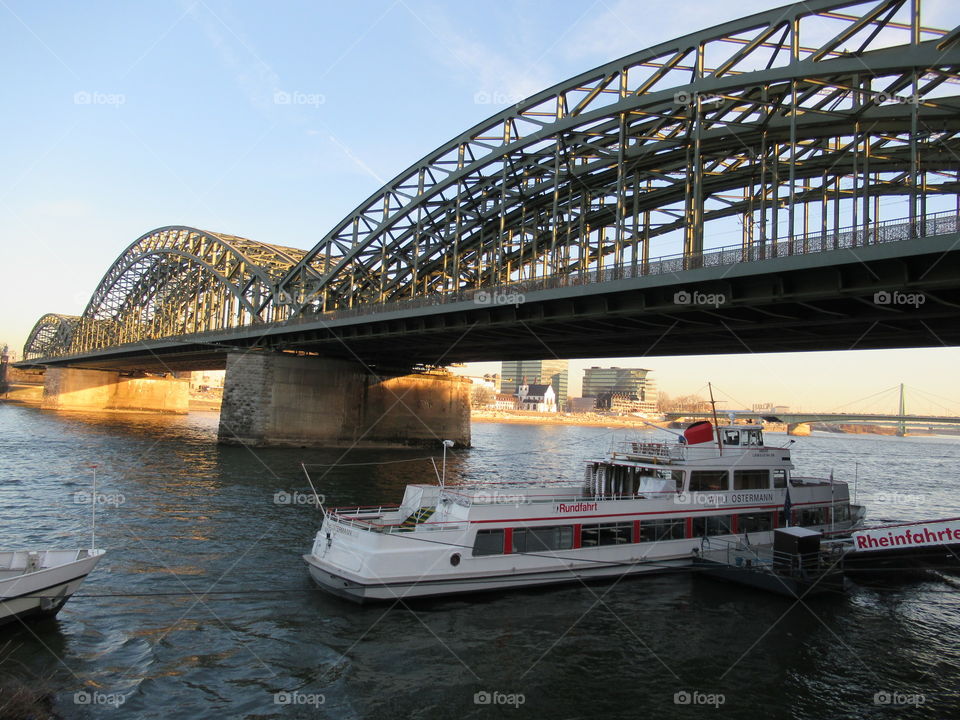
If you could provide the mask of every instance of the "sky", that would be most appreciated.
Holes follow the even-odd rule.
[[[6,71],[0,155],[0,342],[18,350],[42,313],[80,314],[109,265],[138,237],[162,225],[185,225],[306,249],[394,175],[467,128],[524,97],[595,66],[695,30],[782,4],[765,0],[658,2],[642,0],[517,0],[481,4],[408,0],[371,0],[356,2],[227,2],[223,0],[175,0],[168,2],[0,2],[0,50]],[[692,358],[654,357],[572,361],[571,395],[579,393],[581,368],[593,365],[652,368],[661,388],[672,395],[694,393],[710,380],[745,403],[768,401],[804,408],[832,408],[904,382],[917,389],[914,410],[933,413],[937,407],[920,401],[925,391],[960,413],[955,369],[960,363],[960,349],[936,349]],[[951,0],[926,0],[928,19],[948,18]],[[497,365],[477,364],[467,372],[496,372]]]

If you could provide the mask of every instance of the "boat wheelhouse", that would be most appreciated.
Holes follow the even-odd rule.
[[[583,484],[519,483],[448,486],[428,484],[409,485],[399,506],[328,509],[310,552],[304,556],[312,577],[322,588],[357,601],[438,595],[591,580],[684,567],[714,538],[738,538],[758,544],[771,542],[773,530],[787,524],[822,530],[848,530],[862,519],[862,509],[851,505],[846,483],[794,475],[789,448],[765,446],[760,426],[731,425],[714,429],[710,423],[696,423],[676,442],[633,441],[617,444],[605,458],[588,461]]]

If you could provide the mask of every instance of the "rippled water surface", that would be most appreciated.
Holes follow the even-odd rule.
[[[63,717],[223,718],[443,718],[526,717],[549,718],[736,717],[741,718],[960,717],[960,581],[945,573],[881,589],[858,587],[846,597],[813,599],[801,604],[681,573],[602,584],[358,608],[312,587],[302,560],[319,522],[315,509],[297,502],[308,489],[299,465],[306,461],[329,505],[397,503],[407,482],[432,481],[429,461],[351,466],[422,457],[425,451],[253,450],[216,446],[216,414],[181,416],[58,414],[0,404],[0,547],[88,545],[91,507],[83,502],[96,463],[98,490],[109,503],[98,510],[97,541],[109,554],[55,621],[0,629],[0,675],[41,678],[56,694],[56,711]],[[815,435],[793,444],[797,472],[854,481],[872,520],[894,521],[960,516],[956,485],[960,445],[958,438]],[[474,424],[474,449],[450,455],[449,476],[471,480],[582,478],[582,461],[602,451],[625,431],[580,427]],[[476,704],[477,692],[518,705]],[[912,705],[883,704],[885,699],[912,699]],[[768,435],[768,442],[786,443],[786,436]]]

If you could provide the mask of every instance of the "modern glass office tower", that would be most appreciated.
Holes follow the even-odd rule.
[[[557,407],[562,409],[566,402],[568,394],[569,360],[524,360],[522,361],[503,361],[501,371],[501,393],[515,395],[526,377],[527,382],[533,384],[552,384],[556,397]]]
[[[597,367],[592,367],[584,370],[582,397],[596,397],[603,393],[617,393],[636,397],[640,401],[655,401],[655,392],[652,381],[647,377],[650,370],[641,368]]]

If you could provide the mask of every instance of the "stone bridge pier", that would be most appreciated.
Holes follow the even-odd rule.
[[[189,380],[169,377],[132,375],[111,371],[70,368],[48,367],[44,375],[44,385],[41,409],[84,411],[96,411],[105,410],[186,414],[189,410]]]
[[[425,372],[393,377],[378,377],[359,364],[348,360],[253,351],[228,354],[218,439],[223,444],[265,446],[432,446],[449,439],[462,448],[470,445],[470,381],[447,372]]]
[[[801,422],[802,423],[790,423],[787,427],[787,432],[788,436],[810,436],[812,431],[810,424]]]

